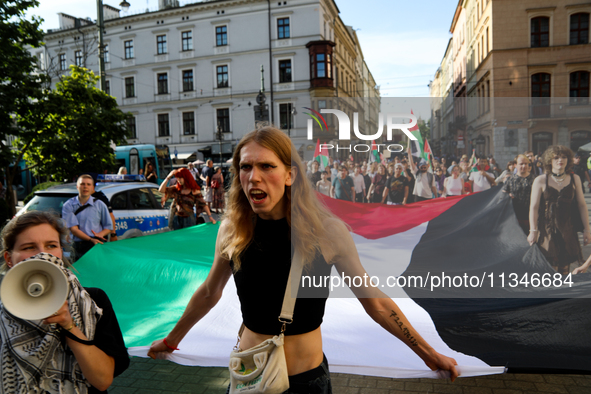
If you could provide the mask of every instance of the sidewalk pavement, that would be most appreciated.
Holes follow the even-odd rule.
[[[494,375],[471,378],[458,378],[453,384],[448,380],[424,379],[395,379],[367,376],[332,373],[333,394],[475,394],[518,394],[541,393],[578,394],[591,394],[591,375],[521,374],[510,374]],[[211,367],[191,367],[178,365],[168,361],[137,358],[132,358],[130,368],[117,378],[109,389],[110,394],[161,394],[188,393],[225,394],[229,383],[229,376],[227,368]]]

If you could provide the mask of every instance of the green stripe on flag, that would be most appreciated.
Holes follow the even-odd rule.
[[[212,266],[215,249],[215,244],[219,225],[203,224],[197,226],[165,233],[124,240],[95,246],[74,265],[74,272],[84,287],[99,287],[105,291],[113,304],[127,347],[146,346],[168,334],[182,314],[191,297],[198,286],[204,282]]]

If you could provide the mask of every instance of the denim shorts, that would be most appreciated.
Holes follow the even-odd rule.
[[[326,357],[325,355],[322,362],[317,368],[295,375],[289,377],[290,388],[282,394],[332,394],[332,390],[328,364]],[[228,386],[227,394],[229,393],[230,387]]]

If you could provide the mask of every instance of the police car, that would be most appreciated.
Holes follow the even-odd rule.
[[[102,191],[110,202],[116,222],[116,232],[119,239],[134,238],[140,236],[170,231],[168,226],[170,201],[163,208],[161,205],[162,193],[158,191],[158,185],[139,180],[141,176],[127,175],[111,175],[99,175],[98,182],[95,186],[95,191]],[[78,195],[75,182],[51,187],[45,190],[36,192],[34,196],[16,215],[33,210],[53,211],[61,216],[63,204],[69,199]]]

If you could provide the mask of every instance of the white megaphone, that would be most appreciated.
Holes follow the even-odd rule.
[[[16,317],[26,320],[39,320],[49,317],[60,309],[67,299],[69,288],[69,283],[62,269],[53,263],[43,260],[35,259],[20,262],[7,272],[0,286],[0,298],[6,310]]]

